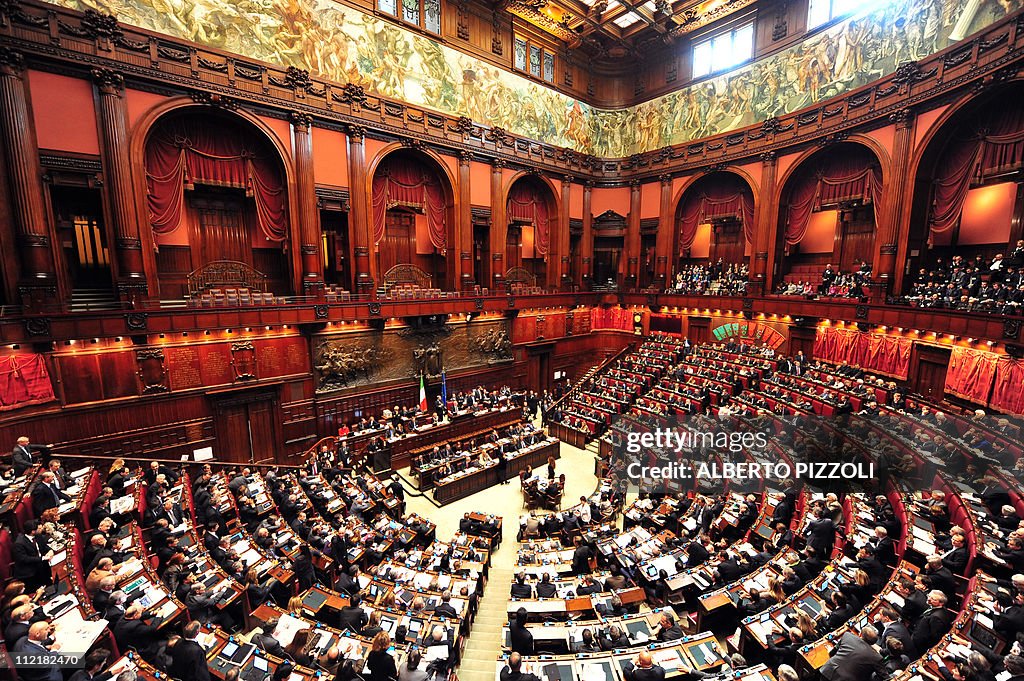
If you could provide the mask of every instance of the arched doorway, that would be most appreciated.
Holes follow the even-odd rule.
[[[509,273],[525,272],[534,280],[537,286],[557,287],[558,283],[556,279],[558,275],[558,264],[550,258],[554,252],[559,227],[555,197],[551,188],[539,177],[532,175],[523,175],[515,180],[509,188],[506,204],[507,225],[506,229],[505,250],[506,281]]]
[[[434,159],[414,151],[402,149],[387,154],[375,168],[372,183],[372,202],[373,240],[375,244],[378,272],[383,286],[397,285],[451,290],[453,269],[448,262],[449,244],[453,243],[454,213],[454,192],[447,176]]]
[[[691,184],[680,197],[675,214],[675,257],[674,268],[667,286],[674,287],[680,274],[686,279],[686,274],[707,270],[707,286],[716,292],[720,286],[727,286],[736,292],[745,287],[747,262],[752,249],[755,214],[754,194],[744,177],[730,171],[719,171],[705,175]]]
[[[284,295],[290,292],[287,241],[289,234],[288,201],[286,174],[280,156],[263,133],[243,119],[207,109],[186,108],[165,114],[153,125],[145,142],[144,164],[147,186],[147,204],[156,252],[159,293],[162,298],[190,297],[199,300],[216,294],[223,303],[254,301],[256,294]]]
[[[843,142],[823,148],[803,160],[792,172],[785,182],[780,197],[779,220],[775,244],[778,275],[774,283],[779,286],[793,284],[809,285],[819,291],[823,272],[831,271],[843,285],[844,295],[855,297],[863,293],[861,282],[868,282],[873,258],[876,219],[883,197],[883,181],[880,162],[872,150],[858,142]]]
[[[937,283],[937,277],[948,277],[954,257],[964,271],[959,292],[968,291],[973,298],[981,285],[998,281],[1005,287],[1008,268],[1011,275],[1024,267],[1024,249],[1018,251],[1018,243],[1024,236],[1024,100],[1024,82],[1014,81],[978,97],[959,109],[936,130],[921,156],[915,175],[910,215],[906,265],[903,275],[903,292],[907,292],[917,284]],[[1001,271],[992,275],[991,262],[996,254],[1004,255]]]

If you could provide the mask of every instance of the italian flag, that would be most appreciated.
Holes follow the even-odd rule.
[[[424,377],[421,373],[421,377],[419,393],[419,407],[420,411],[425,412],[428,410],[428,406],[426,393]]]

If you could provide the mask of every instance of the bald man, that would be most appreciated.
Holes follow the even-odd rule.
[[[54,643],[51,638],[51,625],[46,622],[36,622],[30,626],[28,635],[20,639],[13,648],[13,655],[19,678],[23,681],[62,681],[63,677],[61,670],[55,665],[47,667],[42,666],[38,667],[22,666],[18,664],[18,658],[23,656],[27,659],[35,656],[49,654]]]
[[[665,671],[661,666],[654,664],[652,656],[649,651],[644,650],[637,655],[635,663],[631,664],[627,662],[622,665],[623,669],[623,676],[626,681],[664,681],[665,675]]]
[[[500,681],[540,681],[539,677],[528,671],[523,663],[521,654],[514,652],[509,656],[507,664],[500,673]]]

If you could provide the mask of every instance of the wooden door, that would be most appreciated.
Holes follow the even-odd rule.
[[[224,404],[217,407],[216,414],[215,427],[217,438],[217,444],[214,448],[214,454],[216,459],[229,462],[248,463],[252,461],[251,438],[249,430],[248,407],[244,404]]]
[[[915,354],[912,358],[911,365],[913,391],[921,395],[928,400],[940,403],[944,398],[944,388],[950,353],[948,348],[934,347],[915,345]]]
[[[713,225],[713,236],[710,253],[710,260],[715,263],[720,259],[727,264],[742,263],[745,259],[745,238],[741,223],[737,220],[730,220]]]
[[[278,422],[278,396],[275,390],[240,391],[218,399],[214,402],[215,428],[217,443],[213,451],[218,460],[236,463],[264,463],[277,461],[277,456],[281,449]]]
[[[218,260],[231,260],[253,265],[252,241],[250,231],[246,223],[244,207],[241,199],[233,196],[226,196],[201,194],[193,197],[191,203],[196,215],[196,231],[194,243],[198,242],[201,262],[192,264],[196,267]]]
[[[381,274],[387,273],[390,268],[399,264],[415,264],[416,242],[415,215],[409,212],[392,210],[387,212],[386,217],[384,238],[380,248],[381,266]]]
[[[840,225],[836,235],[841,242],[837,244],[838,254],[833,253],[833,262],[838,262],[841,270],[845,272],[853,271],[859,268],[860,261],[872,262],[875,231],[874,214],[872,208],[869,206],[840,212]]]

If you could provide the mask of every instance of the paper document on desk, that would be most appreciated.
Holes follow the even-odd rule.
[[[285,614],[279,618],[278,625],[274,631],[273,635],[280,643],[282,647],[287,647],[292,641],[296,633],[301,630],[310,628],[308,623],[289,614]]]
[[[664,668],[666,671],[678,669],[682,661],[681,660],[678,651],[674,648],[664,650],[654,651],[652,655],[654,663]]]

